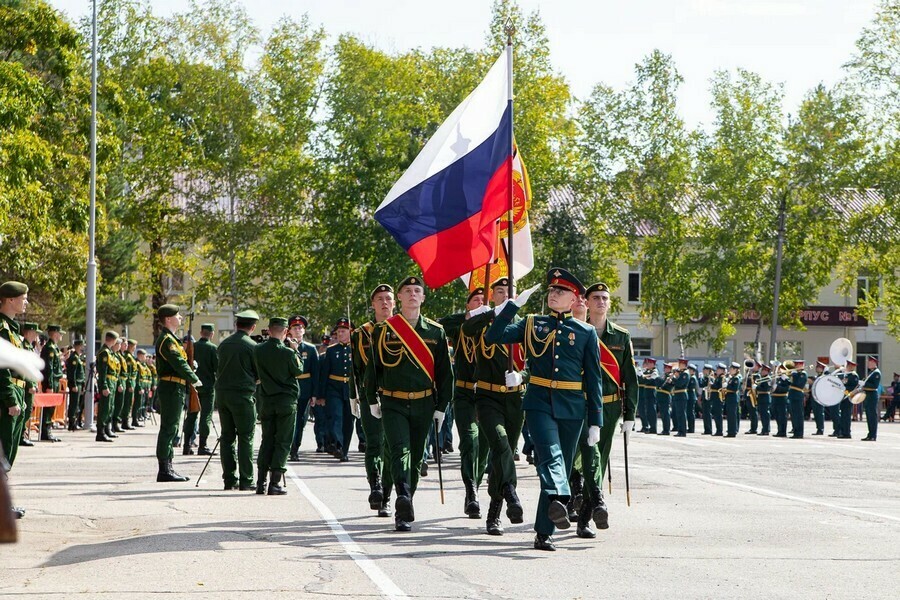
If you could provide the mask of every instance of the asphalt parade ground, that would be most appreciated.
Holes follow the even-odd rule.
[[[621,437],[617,436],[612,460],[613,492],[607,494],[611,527],[593,540],[577,539],[574,526],[554,536],[559,550],[553,553],[532,550],[532,524],[539,483],[532,466],[518,462],[519,494],[525,507],[526,523],[512,527],[504,517],[505,536],[486,536],[483,521],[465,518],[457,452],[444,456],[445,505],[441,505],[435,464],[414,497],[416,519],[411,533],[394,533],[392,518],[378,518],[369,508],[361,453],[353,451],[347,464],[314,450],[310,423],[299,463],[291,463],[286,497],[223,490],[217,456],[197,488],[195,484],[207,457],[175,455],[175,470],[192,477],[189,483],[156,484],[155,426],[123,434],[112,444],[95,443],[91,432],[59,433],[64,442],[21,449],[11,478],[13,501],[28,511],[19,523],[19,544],[0,546],[0,598],[146,598],[207,596],[213,598],[478,598],[494,599],[641,598],[897,598],[900,540],[900,423],[881,424],[877,443],[863,443],[865,423],[853,423],[853,441],[819,436],[798,440],[743,435],[730,439],[694,435],[683,439],[634,433],[630,447],[632,504],[626,507]],[[488,505],[486,489],[481,494],[483,515]]]

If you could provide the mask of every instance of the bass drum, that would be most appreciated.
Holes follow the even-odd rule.
[[[845,391],[843,382],[836,375],[824,375],[816,378],[812,385],[812,394],[815,401],[824,406],[828,407],[838,405],[843,400]]]
[[[861,391],[851,396],[850,400],[852,404],[856,405],[861,404],[865,401],[866,393]]]

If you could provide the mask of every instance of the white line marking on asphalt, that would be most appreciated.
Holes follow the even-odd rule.
[[[900,522],[900,517],[891,516],[855,508],[843,506],[810,498],[785,493],[763,488],[710,477],[682,470],[665,467],[648,467],[640,465],[636,465],[639,469],[660,470],[670,472],[712,483],[736,488],[755,493],[799,502],[867,516],[896,522]]]
[[[316,497],[306,484],[302,482],[289,465],[286,472],[294,484],[319,513],[332,531],[345,551],[354,561],[358,566],[389,600],[409,600],[409,598],[374,562],[351,537],[342,526],[330,509]]]

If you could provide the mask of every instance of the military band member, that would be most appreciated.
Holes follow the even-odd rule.
[[[662,431],[658,434],[666,436],[671,435],[671,400],[676,378],[678,374],[676,369],[674,368],[677,363],[671,362],[666,362],[664,366],[662,381],[657,391],[657,407],[660,418],[662,422]]]
[[[517,480],[513,452],[518,446],[518,440],[524,421],[522,406],[525,384],[507,386],[506,375],[510,368],[521,376],[524,372],[524,357],[519,345],[497,345],[486,341],[485,334],[495,319],[495,312],[488,305],[472,311],[471,317],[462,324],[462,334],[475,342],[475,400],[479,427],[483,431],[490,449],[490,473],[488,481],[488,490],[490,501],[486,522],[486,532],[491,535],[502,535],[503,531],[500,520],[502,507],[505,500],[507,517],[512,524],[523,523],[524,510],[516,492]],[[508,299],[510,280],[506,277],[502,277],[491,284],[494,305],[500,306]],[[467,489],[467,497],[471,502],[472,495],[470,491],[472,483]],[[513,323],[520,320],[515,316]]]
[[[739,430],[739,398],[742,379],[740,375],[740,364],[736,362],[732,362],[729,368],[729,374],[725,381],[725,405],[727,425],[727,433],[725,437],[736,437]]]
[[[183,321],[179,307],[173,304],[166,304],[159,307],[157,314],[162,330],[155,343],[159,378],[158,390],[160,413],[160,424],[156,452],[159,468],[156,482],[184,482],[190,479],[175,472],[172,464],[173,456],[173,444],[182,420],[188,383],[199,389],[202,384],[187,361],[187,355],[182,345],[174,333],[181,325]]]
[[[395,503],[395,527],[397,531],[410,531],[415,516],[412,502],[424,460],[427,440],[432,426],[440,432],[446,409],[453,397],[454,381],[445,332],[439,324],[420,315],[425,296],[424,283],[417,277],[407,277],[396,287],[402,308],[400,313],[375,326],[372,337],[371,355],[364,376],[366,395],[373,417],[382,419],[385,439],[391,460],[391,471],[397,496]]]
[[[698,370],[696,364],[692,363],[688,365],[689,382],[688,387],[687,434],[695,433],[696,413],[698,403],[699,385],[699,379],[697,375]]]
[[[460,437],[459,444],[461,478],[465,487],[464,512],[469,518],[480,518],[481,514],[478,493],[485,471],[489,449],[489,443],[484,430],[479,424],[476,414],[476,400],[475,396],[477,339],[462,332],[462,326],[470,316],[470,311],[476,310],[485,305],[485,289],[479,287],[469,292],[466,303],[466,311],[450,315],[439,320],[454,350],[455,391],[453,401],[453,411]],[[502,277],[496,285],[508,285],[508,279]],[[499,527],[499,508],[496,521]]]
[[[25,409],[23,413],[24,426],[20,446],[26,446],[30,447],[34,445],[30,438],[30,422],[33,409],[34,396],[38,391],[38,383],[25,378],[26,384],[24,396],[25,402]],[[40,354],[39,348],[38,325],[34,322],[25,322],[22,326],[22,348]]]
[[[59,325],[51,324],[47,326],[48,341],[41,350],[41,358],[45,361],[43,388],[45,392],[59,392],[60,381],[64,374],[61,352],[58,345],[64,333]],[[40,440],[55,442],[61,441],[52,432],[54,407],[47,406],[42,409],[41,413]]]
[[[523,404],[535,448],[537,469],[541,483],[541,492],[534,526],[536,533],[534,549],[551,551],[556,549],[551,536],[556,528],[565,529],[570,526],[566,505],[571,494],[568,479],[586,416],[589,427],[588,445],[592,446],[599,442],[603,416],[602,379],[600,365],[599,341],[594,328],[571,317],[571,311],[577,296],[584,295],[585,288],[572,274],[561,268],[551,268],[547,274],[549,315],[531,315],[513,324],[514,317],[538,286],[525,291],[515,300],[506,303],[484,337],[487,343],[523,343],[529,370],[529,381]],[[520,385],[522,380],[518,373],[511,372],[507,378],[507,385]]]
[[[69,395],[67,417],[69,431],[77,431],[83,408],[84,387],[86,382],[85,366],[83,353],[84,345],[84,339],[75,339],[73,346],[73,350],[66,361],[66,377]]]
[[[754,435],[758,434],[759,424],[758,405],[754,405],[755,392],[754,394],[754,383],[758,376],[759,370],[761,365],[757,361],[753,360],[753,366],[747,373],[742,388],[742,400],[747,411],[748,416],[750,420],[750,428],[744,435]]]
[[[319,371],[319,356],[315,346],[303,339],[310,324],[307,318],[298,314],[289,319],[290,337],[298,342],[298,349],[303,367],[303,373],[298,377],[299,387],[297,417],[289,460],[295,461],[299,460],[299,449],[302,443],[302,439],[312,406],[316,402]]]
[[[372,415],[370,401],[367,397],[365,384],[366,368],[371,356],[372,338],[376,325],[393,316],[395,301],[393,289],[389,284],[378,284],[370,294],[370,302],[374,312],[373,320],[364,324],[353,332],[351,341],[354,381],[357,393],[360,399],[360,416],[366,441],[365,452],[365,468],[369,489],[368,502],[371,510],[378,511],[378,516],[387,517],[391,515],[390,498],[393,482],[391,474],[389,450],[385,441],[382,421]]]
[[[10,469],[14,463],[25,425],[23,415],[25,404],[24,396],[26,383],[21,374],[8,368],[1,368],[0,373],[0,441]],[[15,319],[16,315],[24,313],[28,305],[28,286],[20,282],[8,281],[0,285],[0,336],[16,348],[23,349],[23,339],[20,333],[19,323]],[[25,513],[24,509],[12,506],[13,516],[18,519],[23,517]]]
[[[843,398],[838,406],[832,409],[838,408],[835,412],[837,416],[837,427],[834,437],[841,439],[851,439],[851,431],[852,413],[853,405],[850,399],[852,392],[857,388],[859,381],[859,376],[856,372],[856,362],[852,360],[847,360],[842,372],[837,373],[838,377],[843,380],[845,390]]]
[[[657,434],[657,390],[662,382],[662,378],[659,373],[655,359],[647,357],[643,359],[642,368],[642,372],[639,380],[641,393],[644,403],[644,416],[642,416],[642,432],[645,433]]]
[[[687,428],[688,396],[688,388],[690,384],[690,376],[687,370],[688,362],[684,359],[679,359],[677,374],[674,380],[672,392],[672,412],[676,437],[685,437]]]
[[[772,383],[772,367],[766,364],[761,364],[758,376],[754,383],[755,387],[757,402],[757,411],[759,416],[760,426],[759,436],[768,436],[770,433],[770,410]]]
[[[879,417],[878,412],[879,389],[881,382],[881,372],[878,366],[878,358],[870,355],[867,359],[867,365],[869,372],[865,380],[862,385],[862,388],[865,393],[864,407],[867,421],[868,435],[861,441],[876,441]]]
[[[100,394],[98,401],[98,414],[96,424],[97,429],[96,442],[112,442],[115,436],[111,430],[111,413],[118,385],[119,363],[113,354],[113,347],[117,344],[119,336],[115,331],[106,331],[104,335],[104,344],[97,356],[97,388]]]
[[[812,391],[814,381],[818,378],[828,374],[829,357],[818,357],[815,366],[816,375],[809,378],[809,392],[807,401],[809,404],[816,426],[816,432],[812,435],[824,435],[825,419],[825,407],[814,399]]]
[[[805,361],[798,359],[794,361],[794,370],[790,375],[791,381],[788,393],[788,400],[790,404],[791,417],[793,432],[792,439],[802,439],[804,432],[804,406],[805,392],[808,376],[804,369]]]
[[[711,393],[710,387],[714,377],[712,365],[707,363],[703,365],[702,374],[698,379],[698,383],[700,388],[700,401],[703,424],[703,435],[712,435]]]
[[[197,364],[196,373],[202,383],[201,387],[197,390],[200,402],[199,423],[198,429],[199,439],[198,455],[212,455],[212,450],[209,445],[208,441],[212,426],[212,416],[215,403],[215,385],[218,368],[218,347],[212,340],[216,326],[212,323],[202,323],[200,329],[200,337],[194,345],[194,359]],[[191,413],[186,416],[185,430],[191,433],[198,418],[198,413]]]
[[[350,443],[352,437],[354,417],[350,410],[352,360],[350,343],[350,320],[345,317],[338,320],[335,327],[336,343],[328,347],[319,366],[319,388],[324,396],[328,426],[334,445],[333,455],[343,462],[347,462]]]
[[[772,401],[771,405],[773,418],[777,426],[777,433],[772,437],[787,437],[787,407],[789,387],[791,383],[790,374],[794,367],[793,361],[787,360],[780,368],[780,372],[776,377],[772,394]]]
[[[715,425],[715,430],[712,436],[723,436],[724,434],[722,430],[724,395],[726,372],[727,367],[724,363],[720,362],[716,364],[716,369],[710,385],[710,412],[712,420]]]

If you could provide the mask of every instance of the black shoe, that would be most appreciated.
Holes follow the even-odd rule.
[[[287,495],[287,488],[281,485],[284,473],[278,471],[270,471],[270,479],[267,490],[267,495]]]
[[[469,518],[476,519],[481,518],[480,505],[477,494],[477,489],[476,489],[473,481],[464,481],[464,485],[466,492],[464,502],[464,512]]]
[[[822,430],[818,430],[812,435],[821,436],[819,435],[824,435],[824,431]]]
[[[413,505],[411,499],[408,495],[398,495],[398,496],[395,502],[395,510],[396,518],[402,521],[409,523],[414,522],[415,520]]]
[[[756,435],[760,436],[769,436],[770,434],[770,432],[761,432]]]
[[[117,433],[121,433],[122,431],[119,425],[118,421],[114,421],[111,426],[111,428],[112,432]]]
[[[20,442],[20,446],[24,446],[33,447],[34,443],[28,438],[27,437],[23,437]]]
[[[571,496],[566,505],[567,515],[570,522],[577,522],[579,516],[579,512],[575,505],[575,501]]]
[[[266,495],[267,480],[267,476],[268,472],[262,469],[258,469],[258,473],[257,482],[256,486],[255,491],[257,495]]]
[[[833,433],[827,435],[830,437],[839,437],[839,434],[837,432],[833,432]]]
[[[376,476],[370,483],[370,493],[368,497],[368,502],[371,510],[381,510],[384,500],[384,496],[383,487],[380,479]]]
[[[25,516],[25,512],[26,512],[24,508],[12,506],[11,508],[13,515],[14,519],[19,520],[17,519],[21,519]]]
[[[289,461],[293,462],[297,462],[300,460],[299,456],[297,452],[294,452],[289,455]]]
[[[501,524],[500,515],[502,508],[503,500],[499,498],[497,499],[491,499],[486,520],[486,530],[487,534],[497,536],[503,535],[503,530]]]
[[[678,433],[673,437],[685,437],[688,435],[685,433]]]
[[[167,461],[159,461],[159,469],[157,477],[157,482],[184,482],[189,481],[189,478],[181,475],[174,471],[171,462]]]
[[[548,517],[558,529],[568,529],[570,526],[570,522],[568,518],[568,512],[565,505],[560,500],[554,500],[550,502],[548,509]]]
[[[342,452],[340,449],[336,449],[332,454],[333,457],[340,460],[343,456]]]
[[[104,427],[104,432],[106,436],[113,439],[118,437],[113,431],[111,426],[112,425],[108,424]]]
[[[40,440],[42,441],[57,442],[61,441],[60,439],[48,431],[46,431],[41,435]]]
[[[402,532],[411,532],[411,524],[398,516],[395,517],[395,531]]]
[[[183,455],[194,455],[195,453],[193,449],[188,445],[183,446]]]
[[[718,432],[713,434],[712,433],[713,437],[723,437],[723,433],[722,432]]]
[[[241,483],[238,487],[239,491],[253,491],[255,490],[255,486],[256,485],[251,482],[250,484],[245,484]]]
[[[122,430],[132,430],[135,428],[130,425],[128,420],[127,419],[123,419],[120,426]]]
[[[549,551],[555,551],[556,549],[551,536],[542,534],[536,534],[534,541],[534,549],[538,550]]]
[[[424,477],[428,475],[428,469],[427,462],[423,461],[420,471],[420,477]]]
[[[523,523],[523,507],[517,495],[515,487],[510,483],[506,483],[501,490],[503,498],[506,502],[506,515],[512,524],[518,524]]]
[[[316,453],[324,453],[325,451],[323,447],[322,446],[318,446],[316,450]]]
[[[861,440],[862,441],[876,441],[876,438],[874,437],[866,437]]]
[[[670,434],[670,432],[661,432],[656,435],[667,436],[671,435]]]
[[[852,436],[850,435],[836,435],[837,439],[852,439]]]
[[[134,418],[133,420],[132,418],[131,424],[132,428],[144,427],[143,423],[138,420],[139,419]]]
[[[786,438],[787,436],[787,434],[783,433],[777,433],[772,437]]]
[[[101,442],[113,442],[113,440],[107,436],[102,428],[98,428],[96,436],[94,441]]]
[[[366,451],[366,444],[362,442],[361,441],[358,445],[358,452],[363,453]]]
[[[601,530],[609,529],[608,519],[609,517],[608,509],[603,498],[602,493],[598,489],[599,498],[595,499],[592,505],[591,516],[597,528]]]
[[[444,444],[442,449],[444,453],[453,453],[454,449],[452,443],[448,441]]]
[[[730,433],[726,435],[723,437],[730,438],[735,438],[737,434],[735,433]]]
[[[746,432],[745,431],[745,435],[758,435],[758,433],[756,430],[752,430],[752,429]]]
[[[225,484],[224,486],[224,490],[227,491],[238,490],[239,488],[238,484]]]
[[[526,454],[526,462],[530,465],[534,465],[534,459],[533,455],[529,453],[530,454]]]
[[[212,449],[211,449],[205,445],[201,445],[201,447],[197,450],[197,454],[199,455],[212,456],[215,454]]]
[[[381,506],[378,510],[377,517],[390,517],[392,513],[390,506],[390,490],[386,488],[383,491],[383,498]]]
[[[578,518],[576,532],[577,537],[587,539],[591,539],[596,537],[596,533],[590,526],[590,513],[585,510]]]
[[[341,455],[339,461],[342,462],[349,462],[349,460],[348,456],[344,455]]]
[[[794,434],[789,437],[792,439],[803,439],[804,436],[801,434]]]

